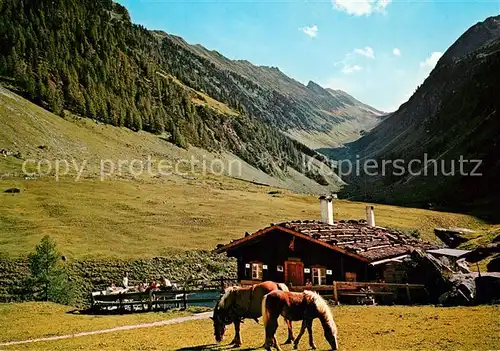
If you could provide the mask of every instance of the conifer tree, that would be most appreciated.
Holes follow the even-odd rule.
[[[57,249],[55,241],[48,236],[45,236],[35,250],[28,258],[28,266],[30,271],[30,275],[25,282],[32,297],[38,300],[50,301],[67,304],[71,302],[74,296],[74,290],[72,285],[69,281],[67,274],[62,266],[61,256]]]

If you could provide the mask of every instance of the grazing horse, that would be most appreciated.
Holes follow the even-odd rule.
[[[227,325],[234,323],[235,333],[235,337],[231,343],[236,347],[241,346],[240,326],[244,319],[248,318],[253,319],[258,323],[258,319],[262,314],[262,300],[265,295],[274,290],[284,291],[288,291],[287,285],[280,283],[275,283],[271,281],[267,281],[248,287],[239,287],[235,286],[226,288],[223,294],[215,307],[212,319],[213,321],[215,338],[217,343],[222,341]],[[292,343],[294,339],[291,322],[286,320],[288,331],[288,338],[286,343]]]
[[[276,341],[275,334],[278,324],[278,318],[281,314],[286,320],[293,321],[302,320],[302,326],[299,334],[294,342],[294,349],[296,349],[300,339],[307,328],[309,335],[309,343],[312,349],[316,349],[313,339],[312,328],[312,323],[315,318],[319,318],[324,330],[324,335],[333,350],[337,350],[338,346],[337,341],[337,329],[331,311],[326,302],[319,294],[311,291],[305,291],[302,293],[298,293],[286,291],[273,291],[263,297],[262,304],[262,312],[266,338],[264,348],[269,351],[273,346],[280,350],[280,348]]]

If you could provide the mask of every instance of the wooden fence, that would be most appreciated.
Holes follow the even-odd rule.
[[[428,298],[428,293],[424,285],[418,284],[405,284],[383,283],[334,281],[332,285],[310,286],[291,286],[290,291],[298,291],[310,290],[318,292],[323,296],[331,297],[337,305],[342,297],[348,299],[372,296],[382,300],[395,302],[412,304],[417,302],[422,303],[427,302]]]
[[[129,292],[109,294],[92,294],[92,307],[96,310],[105,310],[130,311],[141,310],[145,311],[164,310],[172,306],[186,308],[190,305],[197,304],[215,304],[226,287],[232,285],[249,285],[256,284],[256,281],[239,281],[233,278],[222,278],[209,281],[199,279],[183,282],[174,282],[183,286],[182,290],[173,290],[142,292]],[[332,299],[337,304],[342,300],[347,303],[357,299],[371,296],[384,303],[428,303],[428,294],[424,285],[416,284],[401,284],[383,283],[334,281],[332,285],[308,286],[289,286],[290,290],[298,292],[306,290],[315,291],[328,298]],[[200,295],[210,295],[207,297],[195,297]]]
[[[93,310],[98,311],[106,311],[115,310],[119,312],[131,311],[129,312],[140,310],[145,311],[164,310],[171,307],[181,307],[185,309],[190,305],[215,303],[220,298],[220,294],[228,285],[237,285],[237,279],[229,278],[219,278],[221,279],[207,281],[200,279],[181,282],[171,282],[179,285],[183,288],[179,290],[166,290],[143,292],[130,292],[126,291],[118,293],[91,293],[91,305]],[[207,297],[193,297],[193,295],[210,295]]]

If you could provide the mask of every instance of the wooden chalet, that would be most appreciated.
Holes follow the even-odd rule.
[[[295,221],[273,224],[252,234],[247,234],[242,238],[225,245],[218,246],[215,253],[227,252],[227,256],[237,258],[238,276],[239,281],[252,281],[271,280],[301,287],[309,282],[314,285],[331,285],[335,281],[361,281],[406,282],[402,262],[415,248],[429,249],[433,246],[382,227],[375,226],[372,206],[367,207],[367,220],[333,221],[332,197],[320,197],[322,221]]]

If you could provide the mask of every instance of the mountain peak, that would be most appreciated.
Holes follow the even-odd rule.
[[[318,84],[313,81],[309,81],[307,85],[307,88],[316,94],[320,95],[327,96],[329,95],[328,91]]]
[[[309,81],[307,85],[307,86],[309,89],[313,89],[317,87],[318,87],[322,89],[324,88],[322,87],[317,83],[313,81]]]
[[[443,56],[444,60],[453,62],[459,60],[495,40],[500,38],[500,15],[487,18],[486,20],[477,23],[460,36],[456,42],[447,50]]]

